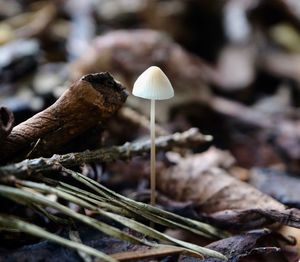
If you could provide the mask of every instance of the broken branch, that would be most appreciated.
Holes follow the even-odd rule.
[[[100,149],[93,151],[88,151],[76,153],[71,153],[63,155],[54,155],[50,158],[40,158],[28,160],[13,164],[0,167],[0,176],[19,175],[25,173],[52,170],[54,166],[61,165],[66,167],[77,166],[84,163],[103,162],[111,162],[120,159],[124,160],[150,151],[150,141],[147,140],[142,142],[126,143],[123,145],[104,149]],[[189,147],[199,145],[211,141],[212,137],[200,133],[197,128],[192,128],[182,133],[176,133],[171,135],[158,137],[156,140],[156,146],[157,150],[167,150],[173,147]]]
[[[114,81],[113,77],[108,73],[99,73],[84,76],[70,87],[53,105],[24,122],[15,127],[3,143],[0,149],[0,154],[2,157],[1,162],[26,156],[30,151],[30,157],[47,156],[51,155],[57,149],[64,145],[72,139],[87,130],[95,126],[100,122],[105,120],[117,111],[126,100],[127,95],[122,86]]]

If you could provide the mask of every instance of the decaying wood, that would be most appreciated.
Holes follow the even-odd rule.
[[[117,146],[109,148],[77,153],[73,153],[62,155],[54,155],[50,158],[40,158],[28,160],[13,164],[0,167],[0,176],[11,175],[19,175],[24,173],[28,173],[51,170],[56,166],[62,165],[66,167],[77,166],[84,163],[103,162],[111,162],[120,159],[129,159],[134,156],[140,155],[147,152],[150,152],[150,140],[139,142],[127,143],[121,146]],[[158,137],[156,140],[156,144],[157,150],[166,150],[175,147],[189,147],[194,146],[208,142],[212,140],[212,137],[203,135],[199,132],[197,128],[192,128],[182,133],[175,133],[171,135]]]
[[[3,143],[0,149],[1,161],[5,161],[18,158],[24,156],[30,152],[30,157],[45,156],[49,155],[75,137],[110,117],[117,111],[126,100],[127,94],[122,86],[114,81],[113,77],[108,73],[99,73],[84,76],[70,87],[53,105],[24,122],[15,127]]]
[[[11,131],[13,127],[14,121],[14,117],[12,112],[5,107],[0,107],[0,145],[2,141],[8,136]]]

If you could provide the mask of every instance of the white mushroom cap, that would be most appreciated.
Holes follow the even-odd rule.
[[[172,86],[168,78],[160,68],[156,66],[151,66],[141,74],[135,82],[133,87],[132,94],[135,96],[147,99],[161,100],[168,99],[174,96],[174,91]]]

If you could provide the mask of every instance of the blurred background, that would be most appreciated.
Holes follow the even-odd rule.
[[[0,0],[0,105],[8,107],[15,114],[15,125],[23,121],[52,104],[70,84],[88,73],[108,71],[130,91],[133,84],[138,75],[151,65],[157,65],[166,73],[174,86],[176,95],[174,99],[158,103],[158,122],[171,132],[182,131],[192,126],[199,127],[202,133],[214,135],[214,145],[220,148],[229,150],[234,156],[239,166],[247,168],[258,166],[272,167],[293,173],[300,172],[300,111],[300,2],[296,0],[184,0],[69,0],[41,1],[19,0]],[[118,144],[132,140],[137,137],[124,122],[117,120],[107,126],[111,134],[119,134],[109,143]],[[137,112],[148,115],[148,105],[130,96],[126,104]]]

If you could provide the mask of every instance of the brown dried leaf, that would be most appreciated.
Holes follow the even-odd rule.
[[[181,160],[179,164],[168,169],[159,175],[158,180],[158,186],[161,191],[175,200],[184,202],[193,201],[199,208],[200,212],[212,213],[225,210],[250,209],[250,208],[282,210],[286,208],[274,199],[266,195],[249,185],[231,176],[226,170],[221,168],[228,166],[225,161],[229,158],[228,153],[212,148],[205,153],[193,155]]]
[[[252,231],[244,233],[244,234],[231,237],[214,242],[208,245],[207,247],[214,250],[221,252],[227,256],[229,262],[239,261],[240,258],[248,256],[252,254],[267,254],[281,251],[279,247],[273,246],[262,246],[262,240],[264,240],[268,237],[272,237],[274,240],[281,236],[275,235],[274,236],[267,230],[255,230],[257,231]],[[181,261],[188,262],[197,261],[196,259],[184,257],[179,260]],[[210,262],[219,262],[222,260],[211,258],[206,259],[201,261]]]
[[[300,210],[296,209],[285,209],[285,206],[269,196],[261,192],[250,185],[243,182],[230,175],[226,168],[224,151],[211,149],[206,152],[188,157],[179,161],[179,164],[169,168],[160,174],[158,178],[158,186],[160,190],[174,200],[189,203],[193,203],[190,207],[189,214],[205,221],[226,229],[247,230],[269,225],[275,222],[294,227],[300,228]],[[176,212],[181,212],[179,209],[177,208]],[[186,212],[188,207],[184,207]]]

